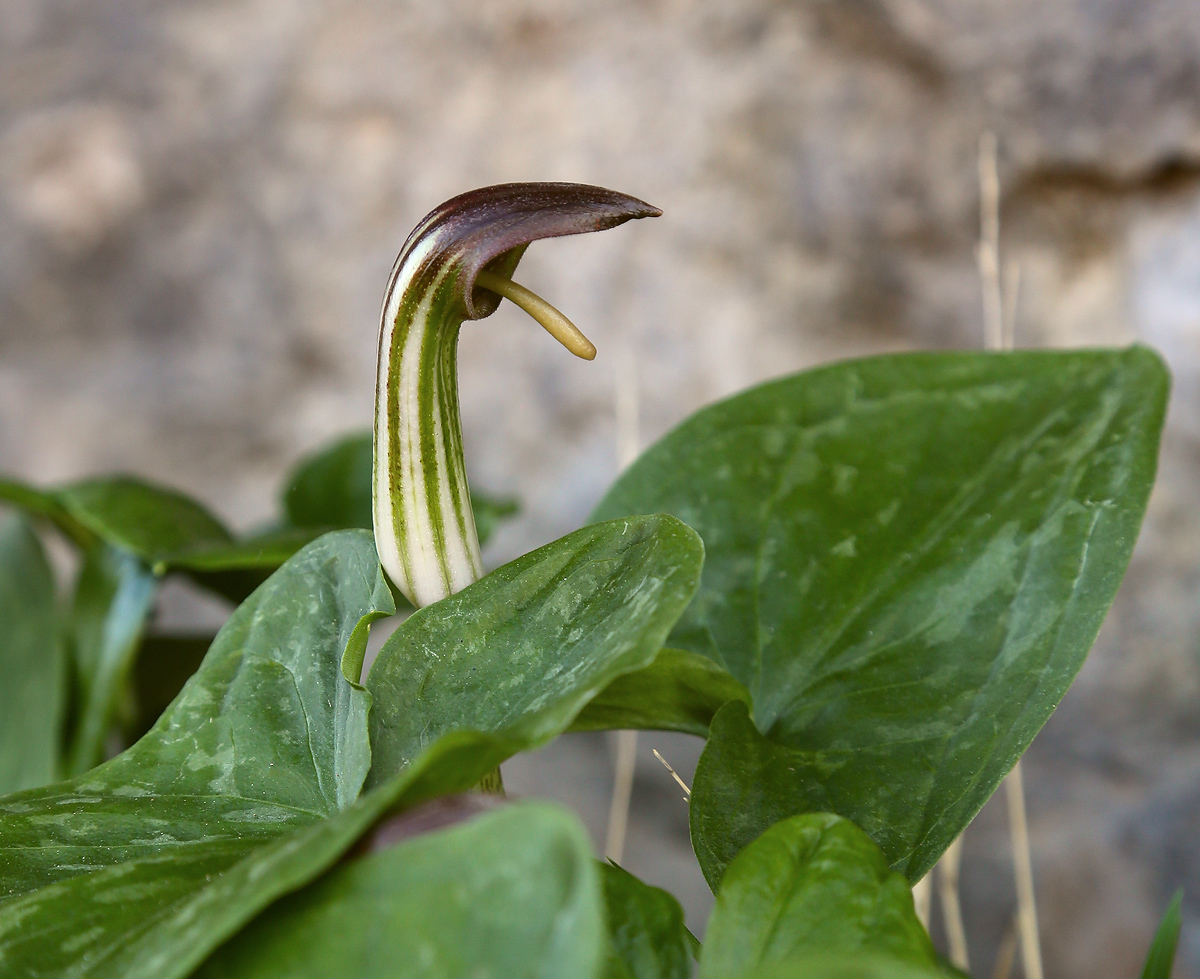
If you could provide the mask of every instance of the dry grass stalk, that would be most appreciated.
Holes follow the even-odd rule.
[[[985,325],[985,342],[988,349],[1012,349],[1014,341],[1020,269],[1015,260],[1005,264],[1005,290],[1000,283],[1000,187],[997,162],[997,140],[993,133],[987,132],[980,138],[979,169],[981,204],[981,232],[978,255],[983,294]],[[1017,917],[1025,979],[1044,979],[1032,873],[1032,864],[1020,761],[1005,780],[1018,904]]]
[[[1018,906],[1017,920],[1021,942],[1022,960],[1025,979],[1044,979],[1032,871],[1032,866],[1021,765],[1019,761],[1005,780]]]
[[[685,800],[690,800],[691,790],[682,778],[664,757],[659,753],[657,749],[651,749],[654,755],[667,770],[673,778],[685,793]]]
[[[1007,929],[998,948],[991,979],[1010,979],[1018,940],[1017,925],[1015,917]]]
[[[638,739],[638,731],[618,731],[616,737],[616,756],[614,768],[614,782],[606,833],[605,856],[617,864],[621,863],[623,858],[634,777]],[[619,349],[614,395],[616,446],[619,468],[623,470],[636,459],[639,449],[639,394],[635,359],[631,346],[627,343]]]
[[[929,927],[932,899],[932,886],[933,876],[932,872],[924,877],[913,886],[912,891],[915,911],[922,924],[928,932]]]
[[[959,893],[959,875],[962,853],[962,836],[960,835],[947,850],[937,865],[940,900],[949,949],[949,956],[953,965],[966,972],[969,968],[969,955],[966,935],[963,922]]]
[[[636,760],[638,732],[625,730],[616,732],[616,755],[614,783],[607,826],[604,852],[607,859],[620,864],[623,860]]]

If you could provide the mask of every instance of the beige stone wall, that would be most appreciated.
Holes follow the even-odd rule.
[[[378,307],[387,270],[408,229],[436,202],[471,186],[511,179],[572,179],[609,185],[661,205],[666,216],[595,237],[534,245],[520,277],[572,315],[602,350],[595,364],[574,361],[511,308],[464,330],[461,385],[470,470],[479,487],[518,494],[526,513],[500,535],[489,556],[497,562],[576,527],[617,470],[612,404],[617,373],[635,363],[644,438],[657,436],[697,406],[758,380],[833,358],[908,347],[978,346],[983,331],[973,246],[978,234],[977,141],[986,128],[999,134],[1004,254],[1021,264],[1017,341],[1024,346],[1151,342],[1171,360],[1177,386],[1161,481],[1130,577],[1082,679],[1031,753],[1028,777],[1048,970],[1055,977],[1133,976],[1155,918],[1179,882],[1200,902],[1200,315],[1200,6],[1196,0],[473,0],[195,0],[0,0],[0,469],[42,481],[122,468],[186,488],[243,528],[270,516],[280,476],[298,456],[334,434],[370,423]],[[651,759],[639,774],[629,866],[678,890],[695,918],[706,908],[702,881],[688,869],[685,814],[673,788]],[[980,975],[987,975],[1012,902],[1002,813],[987,811],[968,840],[963,886]],[[577,799],[599,832],[607,795],[605,742],[581,738],[514,769],[510,781]],[[1178,976],[1200,976],[1200,903],[1193,903]],[[214,615],[175,593],[172,616]],[[683,764],[696,747],[662,738]]]

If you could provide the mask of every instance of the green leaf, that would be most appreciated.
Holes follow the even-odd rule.
[[[373,481],[372,454],[372,433],[368,431],[344,437],[301,461],[286,482],[282,503],[287,520],[294,526],[302,528],[373,528],[372,503]],[[519,511],[515,500],[493,498],[472,491],[471,498],[478,538],[482,546],[500,522]]]
[[[76,678],[77,704],[65,766],[66,776],[80,775],[102,761],[107,735],[117,718],[120,702],[127,695],[129,675],[138,651],[143,629],[157,596],[157,578],[138,557],[98,542],[86,551],[77,582],[71,616],[71,646]]]
[[[314,527],[337,526],[371,529],[373,525],[372,503],[373,483],[372,456],[372,433],[368,431],[347,436],[301,460],[286,482],[282,502],[287,520],[296,527]]]
[[[168,569],[181,571],[198,584],[236,603],[240,603],[297,551],[332,528],[317,529],[284,527],[273,529],[234,541],[202,544],[164,555],[160,563]]]
[[[200,669],[152,730],[128,751],[73,781],[0,798],[0,960],[13,975],[180,977],[274,897],[305,883],[337,857],[399,795],[474,774],[454,752],[466,753],[460,743],[439,746],[384,793],[354,805],[369,764],[366,717],[370,697],[341,673],[342,653],[365,640],[365,623],[394,610],[369,533],[352,531],[327,535],[299,553],[236,611],[219,634]],[[458,767],[449,773],[430,774],[429,765],[449,757]],[[472,742],[468,762],[487,750]]]
[[[647,885],[621,868],[610,864],[600,864],[610,939],[614,951],[629,979],[688,979],[691,973],[688,943],[683,911],[677,900],[666,891]]]
[[[575,731],[625,729],[672,730],[707,737],[712,716],[724,703],[734,700],[749,702],[748,692],[724,670],[707,658],[687,651],[667,648],[661,650],[647,667],[617,678],[583,708],[570,729]]]
[[[700,592],[671,635],[670,644],[713,658],[748,688],[757,730],[811,760],[805,771],[827,800],[821,807],[847,816],[864,828],[910,881],[920,878],[981,807],[1057,705],[1086,656],[1126,567],[1153,480],[1169,380],[1162,363],[1145,348],[1120,351],[918,354],[846,362],[767,384],[696,414],[655,446],[627,471],[597,510],[596,517],[660,511],[674,514],[701,533],[708,553]]]
[[[599,884],[589,840],[575,816],[546,803],[516,803],[449,829],[427,834],[343,865],[311,886],[280,901],[211,958],[196,978],[381,979],[402,975],[429,979],[551,977],[592,979],[604,947],[603,918]]]
[[[865,834],[846,819],[830,814],[807,814],[776,824],[749,846],[729,866],[716,898],[701,958],[700,979],[739,977],[758,966],[814,953],[878,954],[913,966],[938,969],[939,959],[915,912],[908,879],[890,870],[883,854]]]
[[[13,514],[0,518],[0,793],[8,793],[51,782],[57,773],[66,689],[66,664],[58,624],[54,578],[38,538],[22,515]]]
[[[944,979],[945,973],[926,967],[916,967],[887,957],[874,955],[848,955],[838,954],[807,956],[769,964],[752,970],[738,979]]]
[[[0,476],[0,501],[11,504],[23,510],[30,515],[48,519],[70,539],[80,546],[85,547],[94,543],[95,539],[92,533],[72,518],[52,491],[45,491],[15,479]]]
[[[529,748],[550,739],[566,728],[583,706],[618,676],[649,665],[696,587],[703,559],[702,543],[690,529],[668,516],[618,520],[587,527],[509,563],[453,596],[415,611],[391,636],[374,663],[366,685],[375,699],[371,716],[372,782],[376,783],[398,772],[441,734],[455,730],[495,733]]]
[[[183,494],[127,476],[113,476],[86,480],[55,490],[54,495],[71,517],[103,540],[155,564],[171,553],[206,545],[227,543],[233,541],[229,531],[201,505]]]
[[[1183,893],[1180,889],[1174,896],[1167,909],[1152,941],[1140,979],[1170,979],[1182,924],[1182,905]]]
[[[716,713],[693,780],[689,814],[692,844],[703,872],[711,888],[716,892],[726,868],[739,853],[773,825],[797,813],[835,811],[838,800],[833,799],[825,783],[825,768],[820,754],[789,748],[759,734],[744,704],[731,702]],[[875,776],[879,782],[890,785],[885,769]],[[893,791],[902,792],[902,785],[893,785]]]

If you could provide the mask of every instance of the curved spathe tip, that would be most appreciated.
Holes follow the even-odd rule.
[[[393,273],[393,280],[409,256],[420,254],[423,267],[440,268],[447,262],[460,262],[460,285],[467,319],[478,319],[495,311],[497,300],[475,293],[475,278],[479,271],[493,262],[495,273],[510,277],[526,245],[539,239],[588,233],[612,228],[634,219],[660,216],[662,210],[632,196],[592,185],[562,182],[526,182],[492,185],[463,193],[439,205],[417,225],[398,256]]]

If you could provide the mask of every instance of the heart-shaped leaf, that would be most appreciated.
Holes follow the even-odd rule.
[[[617,961],[616,972],[631,979],[688,979],[691,973],[689,935],[685,927],[683,911],[677,900],[666,891],[647,885],[621,868],[610,864],[600,864],[601,869],[611,950]]]
[[[1137,347],[1122,351],[902,355],[842,363],[767,384],[700,412],[653,447],[621,478],[597,511],[597,517],[660,511],[674,514],[701,533],[708,553],[700,592],[672,634],[670,643],[713,658],[749,689],[757,731],[811,761],[803,771],[818,784],[797,786],[791,794],[825,793],[829,808],[859,823],[912,881],[920,878],[981,807],[1057,705],[1086,656],[1126,568],[1153,480],[1169,380],[1156,355]],[[750,781],[748,772],[714,772],[709,780]],[[692,812],[709,804],[698,793]]]
[[[940,961],[915,912],[909,883],[903,876],[890,870],[883,854],[864,833],[848,821],[829,813],[795,816],[768,829],[730,864],[717,894],[701,957],[700,979],[733,979],[767,964],[820,953],[875,954],[918,968],[939,969]]]
[[[0,795],[45,784],[57,776],[66,686],[66,665],[57,618],[55,582],[40,542],[23,516],[13,513],[0,519]]]
[[[299,553],[235,612],[215,641],[198,672],[147,735],[122,755],[72,781],[0,799],[0,960],[14,975],[179,976],[265,903],[328,864],[378,812],[359,809],[345,819],[326,819],[352,806],[370,763],[366,716],[370,697],[342,675],[341,656],[366,642],[366,623],[394,608],[368,533],[351,530],[326,536]]]
[[[350,860],[307,888],[280,901],[213,956],[197,974],[197,979],[285,979],[388,979],[398,975],[444,979],[463,977],[592,979],[605,944],[600,886],[587,834],[574,816],[549,804],[529,802],[510,805],[452,828],[424,834],[374,854]]]
[[[648,666],[695,591],[703,559],[703,547],[694,532],[669,516],[620,519],[585,528],[503,566],[457,594],[415,612],[394,632],[377,657],[366,684],[375,699],[371,716],[372,784],[392,777],[443,733],[458,731],[494,733],[529,747],[561,734],[585,704],[620,675]]]

